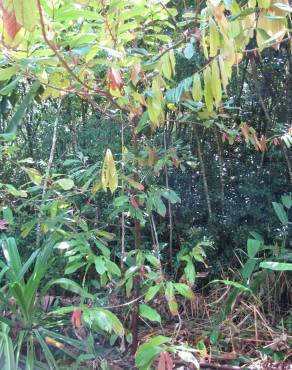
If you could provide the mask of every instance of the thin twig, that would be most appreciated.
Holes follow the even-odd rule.
[[[45,197],[48,185],[48,181],[50,173],[50,172],[53,162],[55,150],[57,137],[57,128],[60,114],[61,104],[61,99],[58,103],[56,119],[55,118],[53,129],[52,143],[51,147],[50,154],[46,171],[44,178],[44,182],[42,192],[41,202],[38,215],[37,227],[36,238],[36,246],[39,247],[40,245],[40,237],[41,235],[40,228],[42,213],[42,209],[45,202]]]

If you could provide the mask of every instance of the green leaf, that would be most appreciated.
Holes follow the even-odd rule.
[[[204,95],[206,107],[208,111],[212,111],[213,109],[213,102],[212,83],[212,79],[211,70],[209,66],[205,68],[204,73]]]
[[[248,257],[249,256],[251,258],[255,257],[257,253],[261,250],[262,246],[262,242],[258,240],[254,239],[248,239],[247,244]]]
[[[155,196],[157,197],[153,197],[155,198],[153,199],[156,207],[155,208],[156,212],[163,217],[165,217],[166,213],[166,207],[163,202],[161,198],[159,196]]]
[[[69,190],[73,188],[74,186],[74,181],[71,179],[67,178],[63,178],[56,181],[56,182],[62,189],[66,191],[67,190]]]
[[[228,286],[232,286],[239,289],[240,290],[251,293],[251,289],[245,286],[244,285],[237,282],[232,281],[228,280],[214,280],[209,283],[210,284],[212,284],[221,283]]]
[[[170,189],[166,189],[162,194],[162,196],[168,200],[173,204],[178,203],[182,202],[181,201],[180,197],[176,194],[176,192]]]
[[[125,195],[123,195],[114,199],[113,204],[115,207],[119,207],[129,202],[129,197]]]
[[[0,81],[6,81],[10,79],[18,70],[18,66],[15,65],[13,66],[1,69],[0,70]]]
[[[180,294],[184,297],[191,300],[192,298],[193,300],[194,296],[193,292],[189,286],[185,284],[181,283],[175,283],[174,286],[175,288],[178,292]]]
[[[102,275],[103,274],[106,272],[106,267],[105,262],[103,258],[99,256],[97,256],[94,261],[96,270],[98,274]]]
[[[161,317],[159,313],[154,309],[149,306],[144,304],[140,304],[139,307],[139,313],[142,317],[147,319],[151,321],[156,321],[160,323],[161,323]]]
[[[88,262],[86,262],[76,261],[78,262],[70,263],[66,266],[65,271],[64,273],[67,274],[71,274],[73,273],[82,267],[88,264],[86,263]]]
[[[40,172],[37,170],[33,168],[24,168],[24,170],[27,174],[32,182],[36,184],[36,185],[40,185],[42,180],[42,176]]]
[[[14,219],[13,214],[11,208],[5,206],[2,208],[3,216],[3,217],[10,225],[13,224]]]
[[[85,297],[91,297],[91,295],[86,292],[81,286],[72,280],[65,278],[61,278],[57,279],[54,279],[48,282],[42,290],[42,295],[46,293],[51,286],[55,285],[59,285],[64,289],[68,290]]]
[[[145,297],[145,301],[147,302],[153,299],[159,291],[161,289],[161,285],[159,284],[154,286],[153,286],[149,288],[147,292]]]
[[[155,256],[151,254],[147,254],[146,257],[146,258],[154,267],[158,268],[160,267],[160,263],[159,259],[155,257]]]
[[[195,283],[196,275],[195,267],[191,260],[189,256],[187,256],[186,261],[187,259],[187,263],[185,268],[184,269],[185,276],[189,284],[192,285]]]
[[[194,46],[192,42],[189,42],[184,50],[184,55],[186,59],[190,60],[193,56],[195,52]]]
[[[288,224],[288,220],[287,213],[286,213],[284,208],[282,204],[276,202],[272,202],[273,207],[276,213],[278,218],[284,226]]]
[[[200,74],[199,73],[195,73],[193,79],[192,96],[195,102],[196,101],[201,101],[203,96],[203,92],[202,90]]]
[[[39,343],[40,344],[46,359],[49,366],[54,369],[58,370],[59,368],[53,355],[47,344],[43,338],[42,337],[38,330],[34,330],[34,332]]]
[[[3,95],[7,95],[11,93],[16,87],[17,86],[19,81],[20,81],[20,76],[17,77],[7,85],[3,88],[0,90],[0,94]]]
[[[284,195],[286,196],[282,196],[281,199],[282,202],[284,206],[288,209],[290,209],[292,206],[292,196],[288,195]]]
[[[140,369],[146,370],[150,369],[150,367],[153,361],[160,353],[160,352],[164,350],[164,348],[160,346],[162,344],[171,342],[171,338],[166,337],[162,336],[157,336],[152,339],[146,343],[142,344],[138,349],[135,356],[135,365]]]
[[[31,87],[29,91],[25,96],[14,115],[8,124],[7,128],[4,134],[0,134],[0,139],[2,138],[3,140],[8,141],[14,140],[16,136],[17,132],[17,130],[21,122],[21,121],[35,96],[40,86],[40,82],[34,82]]]
[[[109,273],[116,275],[120,277],[121,275],[121,271],[117,264],[116,264],[113,262],[109,260],[108,260],[104,263],[106,263],[106,266]]]
[[[255,268],[257,261],[257,259],[255,258],[249,258],[241,270],[241,273],[244,279],[246,279],[246,280],[250,278]]]
[[[268,269],[276,271],[292,271],[292,263],[284,263],[268,261],[266,262],[261,262],[260,265],[261,268]]]

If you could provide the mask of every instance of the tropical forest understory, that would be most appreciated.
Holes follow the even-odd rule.
[[[170,370],[175,369],[292,369],[292,292],[291,288],[292,250],[291,210],[292,206],[292,100],[291,7],[288,0],[229,1],[59,0],[1,0],[0,140],[0,369],[26,369],[142,369]]]

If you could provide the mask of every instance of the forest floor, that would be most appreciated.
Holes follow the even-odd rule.
[[[173,338],[174,343],[186,345],[193,348],[200,348],[196,356],[201,369],[236,370],[243,369],[292,370],[292,346],[291,311],[281,312],[279,307],[274,307],[271,302],[271,312],[268,316],[257,306],[243,300],[238,300],[231,313],[219,325],[214,324],[224,300],[220,306],[222,296],[218,291],[206,298],[196,294],[196,300],[192,302],[181,302],[183,309],[180,313],[180,320],[176,317],[171,317],[165,309],[164,314],[161,310],[165,305],[156,300],[156,304],[160,307],[160,311],[166,322],[162,326],[149,324],[141,326],[139,332],[140,344],[146,342],[157,335],[161,335]],[[117,370],[136,369],[134,356],[130,354],[130,349],[123,355],[117,346],[107,360],[111,370]],[[172,354],[173,368],[178,370],[195,369],[195,365],[190,365],[181,360],[178,356]],[[153,369],[163,369],[158,366],[158,358],[153,364]],[[199,342],[204,344],[199,347]]]

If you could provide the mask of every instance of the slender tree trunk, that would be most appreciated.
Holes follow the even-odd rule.
[[[219,136],[218,131],[216,126],[214,129],[214,130],[216,142],[217,150],[219,165],[220,182],[221,188],[220,194],[222,210],[222,213],[224,213],[225,203],[224,183],[224,167],[222,155],[221,145]]]
[[[138,330],[139,308],[139,300],[137,299],[140,295],[140,276],[136,274],[134,278],[134,286],[135,296],[136,300],[132,315],[132,346],[131,348],[133,355],[136,351],[138,346]],[[136,265],[138,264],[137,257],[139,252],[141,248],[141,224],[139,220],[135,218],[134,225],[134,230],[136,258]],[[138,164],[138,151],[139,149],[138,136],[135,131],[135,128],[137,123],[135,117],[133,120],[133,138],[134,154],[135,166],[137,170]],[[135,177],[135,181],[139,181],[138,175],[136,170]]]
[[[284,157],[287,165],[290,180],[291,186],[292,184],[292,166],[288,155],[287,150],[285,146],[285,144],[281,143],[281,147],[283,154]]]
[[[169,262],[171,272],[173,268],[172,258],[173,260],[173,231],[172,212],[171,203],[168,199],[168,208],[169,228]],[[164,169],[165,171],[165,180],[166,188],[169,189],[169,184],[168,171],[167,164]],[[164,149],[166,153],[168,145],[167,140],[167,131],[165,128],[164,133]]]
[[[208,186],[206,172],[203,156],[201,145],[196,126],[194,123],[193,128],[196,141],[197,149],[198,156],[201,168],[203,183],[204,190],[206,198],[209,220],[212,219],[212,213],[211,200]]]
[[[57,138],[57,130],[60,113],[61,104],[61,100],[58,105],[56,118],[54,123],[53,130],[53,134],[51,147],[50,154],[46,171],[44,178],[41,201],[40,207],[37,219],[37,223],[36,242],[36,246],[38,247],[40,246],[41,230],[40,226],[41,226],[42,209],[44,205],[46,193],[47,192],[48,182],[51,169],[53,162],[56,144]]]

